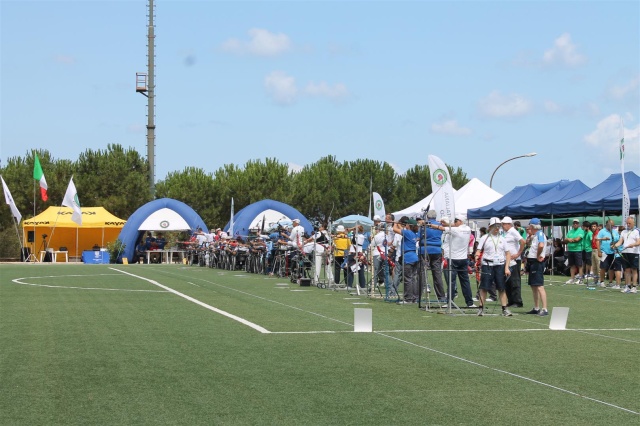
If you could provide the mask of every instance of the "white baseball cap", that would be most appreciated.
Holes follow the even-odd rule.
[[[507,216],[506,216],[502,219],[502,223],[505,224],[512,224],[513,222],[511,217]]]
[[[490,219],[489,226],[491,226],[502,223],[498,217],[493,217]]]
[[[380,221],[381,219],[379,215],[375,215],[373,218],[374,221]]]
[[[336,229],[337,232],[344,232],[345,230],[344,226],[342,225],[338,225]]]

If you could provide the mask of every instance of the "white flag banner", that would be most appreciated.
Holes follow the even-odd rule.
[[[71,220],[80,226],[82,225],[82,214],[79,200],[76,188],[73,181],[73,177],[71,177],[70,181],[63,200],[62,205],[72,208],[73,211]]]
[[[624,137],[624,126],[621,120],[621,127],[620,131],[621,135],[620,144],[620,155],[622,183],[622,223],[626,225],[626,221],[629,216],[630,212],[630,198],[627,187],[625,178],[624,159],[625,154]]]
[[[382,220],[384,220],[385,216],[385,210],[384,203],[381,197],[378,193],[374,192],[373,191],[374,215],[378,215],[381,219]]]
[[[21,221],[21,214],[18,209],[13,199],[10,191],[3,178],[1,176],[2,183],[6,205],[7,203],[10,207],[12,214],[16,219],[18,223]]]
[[[455,217],[455,211],[454,192],[449,173],[445,163],[439,157],[432,155],[428,155],[428,163],[431,176],[432,193],[434,194],[431,202],[437,213],[437,219],[439,220],[443,217],[448,217],[452,222]]]

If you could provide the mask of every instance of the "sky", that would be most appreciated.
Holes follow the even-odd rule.
[[[503,194],[520,185],[579,179],[591,187],[620,170],[619,139],[625,137],[625,170],[640,173],[640,1],[179,1],[155,0],[156,104],[156,180],[193,166],[212,173],[225,164],[243,165],[250,160],[274,158],[296,170],[329,154],[344,162],[366,158],[390,163],[400,174],[417,165],[426,165],[430,154],[488,184],[494,171],[493,188]],[[135,92],[136,72],[147,72],[147,4],[146,0],[76,1],[0,0],[0,160],[26,155],[33,149],[48,149],[54,158],[75,160],[88,149],[103,150],[116,143],[146,155],[147,98]],[[504,160],[533,152],[538,155],[512,160],[495,170]]]

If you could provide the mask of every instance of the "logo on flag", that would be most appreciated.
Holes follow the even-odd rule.
[[[436,169],[433,173],[433,181],[438,185],[442,185],[446,183],[447,181],[447,173],[441,169]]]

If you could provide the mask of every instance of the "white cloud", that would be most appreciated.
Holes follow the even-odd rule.
[[[304,93],[310,96],[325,97],[335,101],[337,101],[345,99],[349,96],[349,92],[347,88],[344,84],[340,83],[334,85],[330,85],[325,82],[316,83],[314,82],[309,82],[305,88]]]
[[[621,117],[617,114],[612,114],[597,122],[595,130],[584,137],[585,142],[595,150],[594,154],[594,158],[603,158],[605,164],[619,161],[619,148],[620,140],[622,135],[620,126],[621,122]],[[640,153],[638,146],[640,141],[640,124],[632,128],[624,127],[625,150],[625,160],[626,164],[631,165],[635,164],[637,169],[638,160]],[[629,165],[626,170],[630,170]]]
[[[298,89],[297,89],[294,77],[288,75],[281,71],[274,71],[265,77],[264,84],[267,94],[277,103],[283,105],[289,105],[296,102],[298,95]]]
[[[608,91],[609,97],[615,100],[620,100],[624,99],[628,96],[634,96],[637,98],[639,94],[638,90],[640,82],[640,74],[633,78],[627,83],[623,85],[619,86],[618,85],[611,87]]]
[[[497,118],[510,117],[516,117],[524,115],[530,112],[532,108],[531,102],[520,95],[514,93],[507,95],[502,95],[499,91],[494,91],[479,101],[478,106],[481,114],[485,116]]]
[[[258,56],[276,56],[291,50],[292,44],[289,38],[286,34],[280,33],[276,34],[264,29],[253,28],[248,31],[250,40],[244,41],[234,38],[229,39],[221,44],[222,50],[232,53],[241,54],[250,54]]]
[[[557,65],[578,66],[584,64],[587,60],[586,56],[579,53],[578,54],[576,46],[572,41],[569,33],[564,33],[554,41],[553,47],[545,51],[543,57],[543,62],[548,65]]]
[[[452,119],[453,120],[447,120],[437,123],[433,123],[431,126],[431,131],[434,133],[445,134],[459,136],[464,136],[469,135],[472,133],[470,129],[465,127],[460,126],[456,120]]]
[[[264,84],[268,95],[277,103],[283,105],[290,105],[296,102],[302,96],[324,98],[337,102],[342,101],[348,98],[350,94],[346,85],[340,83],[332,85],[325,82],[316,83],[310,81],[303,89],[299,89],[294,78],[281,71],[274,71],[265,77]]]

